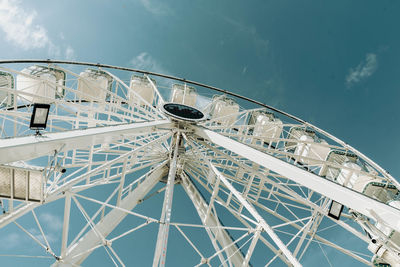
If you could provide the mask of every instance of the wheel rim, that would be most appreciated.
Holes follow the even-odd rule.
[[[39,246],[36,254],[31,256],[50,257],[55,266],[97,263],[102,259],[118,266],[131,263],[133,257],[140,257],[138,262],[162,266],[166,264],[236,266],[285,264],[299,266],[313,259],[316,253],[330,263],[331,255],[366,264],[392,264],[399,260],[400,244],[400,213],[398,209],[398,182],[380,167],[355,149],[322,130],[291,115],[265,105],[250,106],[259,103],[239,96],[241,107],[226,95],[239,97],[227,91],[178,78],[142,71],[91,63],[52,61],[2,61],[0,86],[2,138],[0,143],[2,180],[1,190],[3,212],[0,224],[7,238],[14,232],[19,239],[22,234]],[[165,115],[159,107],[168,101],[196,107],[209,118],[204,121],[178,121]],[[48,126],[41,136],[33,136],[28,126],[34,102],[51,104]],[[335,240],[337,227],[359,242],[359,250],[346,246],[345,240]],[[328,215],[332,203],[344,204],[345,208],[339,219]],[[205,88],[226,93],[210,99],[197,94],[192,85],[200,92],[209,95]],[[15,255],[17,259],[25,255],[11,246],[2,255]],[[28,68],[23,63],[42,63],[41,67]],[[146,74],[129,79],[133,71]],[[186,82],[176,87],[171,81]],[[96,66],[89,71],[84,68]],[[182,257],[184,251],[190,256]]]

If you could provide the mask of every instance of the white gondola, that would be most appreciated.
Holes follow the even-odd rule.
[[[14,89],[14,80],[13,76],[9,73],[4,72],[0,72],[0,103],[0,107],[9,106],[13,105],[13,94],[10,92],[5,90],[12,90]],[[1,89],[5,89],[3,90],[1,90]]]
[[[299,157],[298,161],[305,164],[313,165],[317,165],[326,159],[330,152],[330,148],[325,140],[316,136],[314,131],[308,130],[301,128],[294,127],[290,129],[288,139],[297,140],[294,142],[289,140],[286,144],[287,150],[294,150],[294,154]]]
[[[0,184],[0,234],[5,238],[18,227],[23,241],[24,233],[35,241],[42,252],[33,248],[32,255],[48,255],[40,265],[86,265],[107,254],[102,247],[111,245],[138,230],[156,237],[151,248],[140,246],[141,250],[114,247],[109,255],[116,264],[134,260],[147,251],[155,252],[146,261],[163,266],[169,254],[167,244],[177,244],[180,250],[190,251],[199,238],[210,241],[194,259],[184,265],[202,264],[238,266],[258,266],[262,264],[300,266],[320,252],[315,250],[314,241],[329,247],[332,258],[339,255],[338,264],[351,265],[357,260],[369,266],[397,266],[400,261],[400,187],[398,181],[367,157],[334,136],[293,116],[246,99],[224,90],[226,94],[243,103],[243,108],[223,94],[213,98],[196,94],[182,82],[169,96],[168,91],[157,92],[158,87],[169,88],[182,79],[166,79],[167,75],[150,75],[157,78],[157,88],[153,84],[154,93],[151,105],[173,99],[176,103],[165,103],[162,107],[140,106],[132,101],[150,102],[151,96],[142,91],[148,84],[143,78],[124,85],[124,80],[131,78],[134,70],[123,72],[123,68],[75,61],[72,66],[65,61],[63,68],[71,78],[63,87],[46,75],[38,76],[14,70],[13,65],[1,68],[15,77],[14,90],[9,90],[10,80],[4,79],[6,85],[0,91],[14,94],[13,108],[1,106],[0,127],[1,131]],[[53,101],[48,126],[42,133],[34,133],[30,128],[29,119],[32,115],[32,107],[24,96],[39,100]],[[37,83],[55,86],[54,95],[46,96],[47,90],[17,91],[16,75],[22,75]],[[26,253],[23,246],[4,246],[0,254],[14,256],[8,265],[15,266]],[[50,214],[63,220],[59,229],[49,232],[44,215]],[[184,223],[173,219],[177,209],[191,207]],[[342,231],[352,243],[351,248],[341,239],[331,230]],[[199,93],[211,87],[195,83]],[[49,234],[59,234],[59,240],[45,239]],[[95,65],[106,72],[86,70]],[[199,226],[204,225],[211,231],[204,231],[199,235]],[[182,105],[196,105],[199,109],[187,109]],[[162,216],[150,211],[158,206]],[[266,110],[273,110],[282,123]],[[176,229],[185,235],[170,235]],[[206,251],[223,251],[217,255]],[[351,256],[348,263],[342,256]],[[48,60],[47,65],[59,62]],[[366,242],[371,252],[366,251]],[[76,74],[70,68],[79,70]],[[233,229],[237,234],[231,235]]]
[[[146,76],[144,76],[132,75],[130,82],[130,90],[128,98],[131,103],[135,103],[141,105],[145,105],[144,99],[147,103],[152,104],[154,99],[154,95],[155,91],[154,92],[153,84],[155,87],[156,83],[155,79],[151,79],[152,83],[150,82]],[[137,95],[139,95],[143,100],[139,99]]]
[[[372,241],[368,247],[368,249],[377,255],[373,259],[374,266],[388,266],[381,263],[387,263],[394,264],[398,262],[398,261],[395,255],[389,251],[383,246],[379,243],[375,242],[376,243],[372,243]],[[393,243],[400,248],[400,232],[394,230],[378,220],[375,224],[376,228],[385,236],[387,246],[393,246],[392,242]],[[388,204],[400,210],[400,200],[390,200]],[[391,266],[397,266],[396,264]]]
[[[108,91],[111,91],[113,78],[104,72],[99,70],[88,69],[83,72],[81,72],[79,76],[78,83],[79,99],[89,101],[103,101],[107,98]]]
[[[394,199],[398,193],[398,189],[393,185],[384,183],[379,179],[377,177],[377,172],[367,164],[362,164],[358,161],[358,157],[353,154],[340,152],[336,151],[332,151],[327,158],[328,165],[321,169],[320,175],[335,181],[344,186],[351,188],[356,191],[382,202],[387,203],[391,206],[398,208],[400,208],[400,201]],[[393,263],[397,261],[396,257],[390,252],[383,247],[380,243],[375,241],[369,244],[368,249],[377,255],[373,259],[374,266],[387,266],[378,264]],[[400,247],[400,233],[385,225],[378,220],[375,223],[375,227],[385,236],[384,238]],[[370,237],[373,239],[376,237]]]
[[[25,168],[27,167],[6,166],[2,165],[4,166],[0,166],[0,196],[4,198],[9,198],[22,200],[27,201],[42,201],[43,197],[43,193],[42,172],[39,168],[31,167]]]
[[[381,179],[377,179],[377,172],[365,164],[360,164],[357,160],[358,158],[353,154],[346,154],[342,152],[332,151],[329,155],[327,159],[328,164],[321,169],[320,175],[332,180],[336,181],[340,184],[385,203],[386,203],[394,198],[398,191],[395,186],[382,183]]]
[[[362,167],[355,162],[344,162],[338,176],[336,180],[338,183],[347,187],[352,188],[357,191],[361,192],[363,191],[365,186],[367,186],[370,182],[374,181],[374,177],[372,175],[365,172]]]
[[[174,84],[172,88],[172,91],[171,102],[176,103],[183,104],[189,106],[196,107],[197,93],[194,87],[188,86],[185,83],[184,85],[180,84]]]
[[[338,183],[343,185],[370,197],[378,200],[385,203],[393,199],[393,198],[398,192],[395,186],[384,183],[376,176],[378,174],[373,170],[365,166],[361,166],[355,162],[345,162],[336,179]]]
[[[321,169],[319,173],[320,176],[325,177],[330,180],[336,180],[341,170],[341,165],[346,162],[350,162],[354,163],[357,161],[358,157],[355,155],[351,153],[347,153],[336,151],[331,151],[328,156],[326,160],[327,164],[324,165]]]
[[[257,137],[263,142],[271,143],[276,142],[276,139],[280,137],[283,129],[283,124],[281,120],[275,117],[272,113],[260,111],[256,111],[251,114],[249,121],[249,125],[254,125],[253,136]]]
[[[211,118],[216,122],[219,124],[227,126],[233,125],[236,121],[238,116],[239,108],[240,110],[239,106],[234,100],[223,95],[224,96],[214,96],[211,111]]]
[[[362,193],[373,198],[385,203],[386,203],[392,200],[394,196],[398,193],[398,190],[392,185],[387,185],[386,183],[382,183],[379,179],[374,179],[376,180],[369,181],[363,184],[360,183],[359,188],[361,189],[362,187]],[[355,187],[354,189],[358,191],[359,191],[359,189]]]
[[[17,75],[16,82],[16,89],[27,94],[20,94],[19,99],[23,101],[27,101],[33,103],[49,103],[54,102],[54,99],[58,98],[62,98],[64,95],[64,91],[63,87],[65,84],[65,79],[66,75],[63,71],[53,68],[42,66],[35,65],[24,69]]]

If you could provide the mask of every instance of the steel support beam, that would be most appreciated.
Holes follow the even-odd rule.
[[[0,228],[2,228],[12,222],[16,220],[32,210],[41,205],[40,203],[36,202],[30,202],[22,205],[25,205],[17,208],[8,213],[6,213],[0,216]]]
[[[89,250],[97,245],[101,244],[102,240],[100,239],[95,231],[91,229],[75,243],[70,245],[65,253],[65,257],[59,262],[54,263],[53,266],[64,266],[79,265],[89,256],[92,251],[79,255],[83,252]],[[131,210],[138,204],[140,200],[148,194],[148,193],[167,172],[165,164],[155,170],[138,185],[134,190],[121,200],[120,208],[127,210]],[[118,209],[114,209],[106,214],[102,220],[95,225],[96,231],[102,235],[100,236],[106,237],[111,233],[128,214],[122,210]]]
[[[62,258],[65,257],[66,250],[67,248],[68,238],[69,228],[70,216],[71,200],[71,196],[70,192],[66,192],[65,202],[64,213],[63,229],[62,233],[61,256]]]
[[[158,266],[165,266],[168,238],[172,207],[173,194],[176,174],[177,170],[178,146],[179,146],[180,134],[178,133],[175,139],[171,143],[175,142],[172,158],[170,162],[168,177],[165,193],[163,205],[162,214],[160,220],[159,230],[157,240],[156,246],[153,263],[153,267]]]
[[[36,136],[14,137],[15,138],[0,139],[0,164],[4,164],[21,160],[27,160],[51,154],[62,147],[64,150],[68,150],[88,147],[88,146],[111,142],[120,139],[125,135],[148,133],[152,132],[157,128],[168,128],[171,124],[169,120],[159,120],[161,121],[144,122],[111,126],[74,130],[52,133],[45,133],[42,135]]]
[[[384,223],[394,229],[400,232],[400,210],[380,202],[351,189],[338,184],[334,182],[297,167],[291,164],[243,144],[220,134],[204,128],[198,127],[194,127],[195,131],[197,135],[209,140],[216,144],[260,165],[268,169],[280,174],[297,183],[338,202],[368,217],[373,218],[377,221]]]
[[[212,212],[208,212],[209,206],[206,201],[200,193],[195,186],[186,175],[182,175],[182,186],[194,205],[199,216],[202,222],[209,230],[221,246],[222,248],[227,247],[225,251],[227,255],[232,266],[241,266],[245,259],[241,251],[236,251],[238,250],[237,245],[231,245],[234,241],[225,229],[216,227],[222,227],[220,222],[216,216]],[[212,238],[212,236],[209,237]]]
[[[272,228],[268,224],[251,204],[244,198],[240,192],[236,190],[233,186],[225,177],[215,166],[210,163],[211,168],[217,177],[217,179],[220,179],[221,181],[236,198],[256,220],[261,228],[270,236],[273,241],[279,248],[289,261],[296,267],[302,266],[276,234]]]

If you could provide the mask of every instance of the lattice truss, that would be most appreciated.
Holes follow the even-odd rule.
[[[57,266],[74,266],[96,264],[123,266],[132,264],[216,266],[298,266],[325,261],[331,265],[338,259],[342,262],[381,266],[396,266],[400,260],[400,216],[399,183],[373,161],[342,141],[320,129],[293,116],[272,108],[256,106],[240,97],[233,99],[229,92],[211,97],[209,86],[193,87],[189,80],[184,83],[173,77],[143,74],[80,63],[55,65],[50,64],[3,64],[0,71],[0,194],[3,213],[0,217],[3,245],[0,254],[12,263],[35,258],[40,262]],[[166,115],[162,107],[169,102],[191,106],[205,114],[205,119],[198,122],[182,120]],[[35,102],[51,104],[46,129],[37,134],[29,128]]]

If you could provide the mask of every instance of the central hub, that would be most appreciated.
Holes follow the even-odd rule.
[[[163,109],[164,113],[173,118],[179,120],[183,121],[196,122],[203,120],[205,117],[203,113],[197,109],[193,107],[182,104],[174,103],[167,103],[162,106],[162,111]]]

